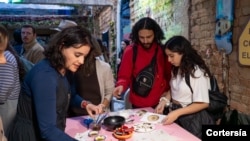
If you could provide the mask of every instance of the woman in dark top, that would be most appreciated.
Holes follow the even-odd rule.
[[[98,52],[99,48],[95,46],[95,47],[97,51],[96,52],[92,51],[88,56],[89,62],[93,62],[89,64],[90,65],[85,64],[80,67],[75,73],[75,85],[76,93],[84,99],[89,101],[94,104],[103,109],[103,112],[108,112],[110,107],[110,102],[112,97],[112,93],[114,88],[114,79],[112,70],[110,65],[99,58],[100,54],[100,52]],[[86,115],[88,114],[86,110],[81,108],[75,107],[70,107],[69,112],[69,116],[79,116]]]
[[[78,96],[71,92],[70,85],[66,75],[77,71],[81,64],[87,63],[87,55],[92,50],[91,35],[88,30],[77,26],[78,27],[69,27],[54,35],[44,53],[46,58],[34,66],[26,76],[23,83],[18,105],[17,115],[12,128],[8,137],[9,141],[60,141],[71,141],[75,140],[64,132],[69,102],[73,105],[86,109],[90,116],[94,116],[93,113],[100,114],[101,109]]]

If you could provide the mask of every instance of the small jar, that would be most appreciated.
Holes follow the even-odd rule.
[[[97,123],[94,122],[90,123],[89,128],[94,131],[100,131],[101,129],[101,123]]]

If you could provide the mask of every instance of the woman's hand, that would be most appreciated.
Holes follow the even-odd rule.
[[[173,111],[169,113],[168,114],[162,121],[163,124],[166,125],[172,124],[175,120],[178,120],[176,119],[180,116],[179,115],[177,111],[176,109],[175,111]]]
[[[166,101],[162,100],[162,102],[161,100],[155,109],[155,113],[162,114],[163,114],[164,109],[166,104]]]
[[[86,105],[86,109],[89,115],[93,118],[95,114],[99,114],[102,113],[103,110],[102,110],[100,106],[96,106],[96,105],[89,103],[91,104]]]
[[[113,96],[119,99],[121,98],[121,94],[123,90],[123,86],[118,86],[114,89],[113,93]]]
[[[100,110],[102,114],[103,113],[106,111],[106,106],[105,105],[101,103],[101,104],[98,105],[99,112]]]

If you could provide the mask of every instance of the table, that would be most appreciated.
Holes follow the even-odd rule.
[[[132,137],[126,140],[127,141],[165,141],[169,140],[174,141],[200,141],[200,139],[190,133],[178,125],[178,124],[174,123],[170,125],[163,125],[158,123],[156,124],[155,125],[155,129],[152,131],[144,133],[138,132],[134,132]],[[88,116],[78,116],[80,117],[67,118],[66,123],[66,127],[65,132],[70,135],[70,136],[75,138],[77,134],[78,136],[80,133],[82,137],[81,141],[94,141],[93,137],[88,137],[88,131],[89,131],[86,126],[83,122],[84,119],[88,118]],[[132,109],[115,112],[111,112],[110,115],[114,115],[119,114],[126,113],[134,114],[134,121],[133,123],[125,123],[128,127],[132,126],[137,123],[140,122],[141,117],[139,116],[134,113],[138,113],[143,110],[148,112],[149,113],[153,112],[153,110],[150,106],[150,108]],[[105,141],[116,141],[119,139],[114,138],[112,134],[113,133],[102,128],[99,133],[99,134],[107,136]]]

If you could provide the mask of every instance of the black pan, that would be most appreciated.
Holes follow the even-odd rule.
[[[125,118],[121,116],[109,116],[105,118],[103,122],[104,127],[105,125],[106,130],[111,131],[115,130],[117,128],[122,126],[125,122]]]

